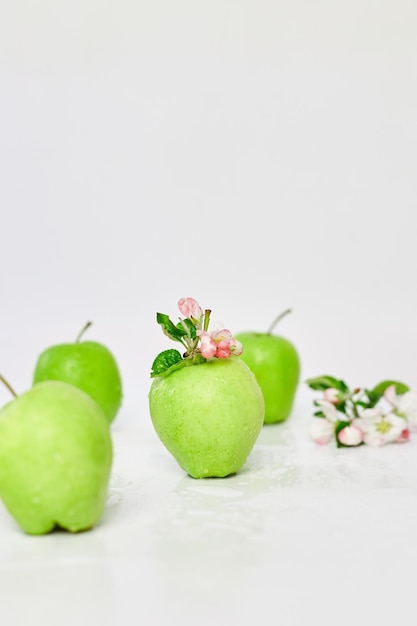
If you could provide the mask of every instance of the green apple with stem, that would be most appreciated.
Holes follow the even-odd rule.
[[[203,311],[192,297],[179,300],[180,311],[186,316],[176,325],[164,314],[157,313],[157,320],[168,337],[183,344],[185,351],[182,355],[176,350],[167,350],[159,354],[153,363],[151,375],[153,379],[149,393],[149,407],[153,426],[161,441],[183,470],[193,478],[226,477],[239,471],[246,461],[262,428],[264,416],[264,399],[260,388],[251,370],[239,357],[241,346],[226,328],[208,332],[210,310]]]
[[[122,402],[122,384],[120,372],[114,356],[106,346],[96,341],[81,341],[86,330],[92,325],[88,321],[73,343],[63,343],[49,347],[41,353],[36,364],[33,377],[33,384],[49,380],[64,381],[77,387],[92,397],[101,406],[110,424],[115,419]]]
[[[274,334],[275,325],[292,311],[287,309],[277,317],[266,332],[242,332],[236,334],[236,339],[242,343],[243,351],[240,357],[252,370],[263,392],[265,403],[265,424],[283,422],[290,416],[298,387],[300,376],[300,360],[298,352],[294,344],[285,337]]]
[[[73,533],[91,529],[96,525],[102,515],[106,501],[113,454],[112,443],[108,421],[102,409],[88,394],[74,386],[60,381],[47,381],[40,383],[18,396],[4,378],[0,377],[15,397],[0,410],[0,498],[19,526],[28,534],[43,535],[58,527]]]

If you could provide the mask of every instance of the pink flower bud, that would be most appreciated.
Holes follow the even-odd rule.
[[[197,301],[192,298],[181,298],[178,302],[178,306],[182,314],[187,318],[193,320],[199,321],[203,316],[203,311],[197,302]]]
[[[356,425],[352,424],[342,429],[337,435],[339,442],[346,446],[356,446],[362,443],[364,439],[364,434],[361,428]]]
[[[340,399],[338,390],[334,388],[329,388],[323,391],[323,398],[328,402],[333,403],[331,404],[336,404],[338,403]]]

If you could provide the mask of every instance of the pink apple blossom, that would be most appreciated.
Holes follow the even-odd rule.
[[[234,338],[229,330],[223,328],[209,332],[201,330],[197,330],[197,334],[200,338],[200,347],[201,353],[204,358],[211,358],[214,356],[218,358],[229,358],[232,354],[236,355],[240,355],[243,350],[242,344]]]
[[[334,435],[334,425],[325,418],[318,417],[314,417],[311,423],[309,431],[311,437],[317,444],[324,445],[328,444]]]
[[[217,348],[216,355],[219,358],[226,358],[232,354],[239,355],[243,352],[243,348],[242,344],[235,339],[229,329],[222,329],[214,330],[211,335],[216,344]]]
[[[217,347],[216,344],[208,332],[204,331],[196,331],[200,338],[200,349],[201,353],[204,358],[209,359],[213,358],[216,354]]]
[[[190,298],[181,298],[178,302],[178,306],[181,313],[187,318],[195,321],[200,322],[203,317],[204,313],[202,309],[195,299],[188,297]]]

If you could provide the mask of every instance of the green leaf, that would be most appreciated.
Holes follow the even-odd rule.
[[[372,391],[379,394],[382,396],[385,391],[389,386],[393,385],[395,386],[396,394],[399,395],[403,394],[409,391],[409,387],[405,384],[398,381],[386,380],[379,383],[379,384],[374,387]]]
[[[336,407],[339,412],[346,414],[347,408],[346,402],[344,401],[341,402],[336,404]]]
[[[190,319],[186,318],[185,318],[177,324],[176,329],[177,327],[178,331],[183,331],[183,335],[181,336],[189,335],[193,340],[197,338],[196,328],[195,326]],[[187,332],[188,329],[188,334]]]
[[[159,353],[153,362],[151,370],[151,377],[155,377],[163,375],[168,370],[175,365],[184,360],[178,350],[173,349],[169,349]]]
[[[348,392],[349,390],[348,386],[344,382],[344,381],[328,375],[323,375],[318,377],[307,379],[305,382],[311,389],[319,391],[323,391],[329,388],[334,388],[344,393]]]
[[[164,334],[175,341],[182,342],[182,338],[187,335],[187,330],[181,325],[176,326],[170,319],[168,315],[160,313],[157,313],[157,321],[161,326]]]
[[[367,403],[363,402],[357,402],[359,405],[367,408],[371,408],[375,406],[381,398],[382,394],[375,392],[372,390],[365,389],[365,392],[367,397],[369,401]]]
[[[372,408],[380,401],[384,394],[384,393],[389,386],[394,385],[397,396],[406,393],[410,388],[402,382],[389,380],[385,380],[376,385],[373,389],[369,390],[365,390],[367,396],[369,400],[368,407]]]

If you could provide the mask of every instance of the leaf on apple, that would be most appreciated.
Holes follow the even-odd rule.
[[[192,366],[196,364],[206,362],[206,359],[200,355],[198,355],[192,360],[182,357],[178,351],[174,349],[169,349],[160,353],[155,359],[152,365],[151,378],[162,377],[166,377],[175,371],[184,367]]]
[[[157,355],[158,356],[154,359],[151,370],[151,377],[155,377],[163,375],[165,373],[172,367],[179,364],[183,359],[179,351],[174,349],[168,349]]]

